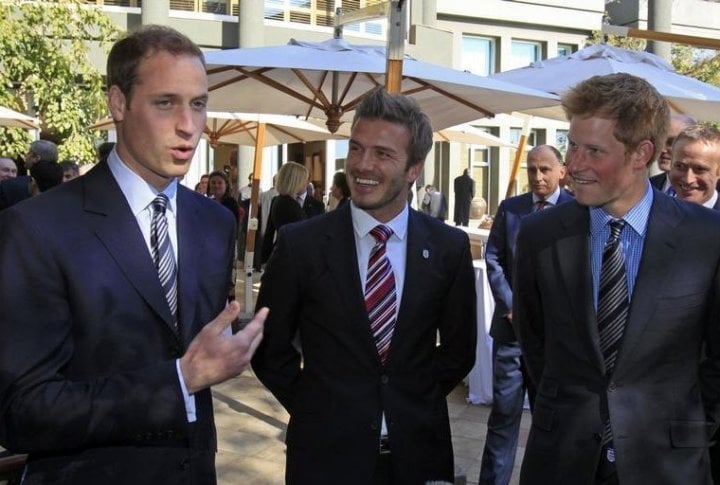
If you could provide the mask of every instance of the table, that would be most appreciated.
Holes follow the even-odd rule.
[[[492,339],[489,334],[491,322],[495,304],[487,278],[486,269],[486,264],[484,260],[474,260],[473,264],[475,271],[475,284],[477,299],[477,340],[475,365],[468,375],[468,402],[475,404],[492,404]]]

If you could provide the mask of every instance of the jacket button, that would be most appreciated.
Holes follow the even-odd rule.
[[[370,428],[374,431],[376,431],[378,428],[378,424],[376,422],[372,422],[374,423],[371,423]]]
[[[187,470],[189,468],[190,462],[189,464],[189,459],[186,458],[179,463],[179,469],[183,470]]]
[[[389,376],[385,374],[382,375],[380,380],[383,385],[388,384],[389,380]]]
[[[608,386],[608,391],[610,392],[614,392],[616,389],[616,383],[613,381],[611,381]]]

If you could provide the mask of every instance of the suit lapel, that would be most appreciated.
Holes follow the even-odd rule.
[[[631,361],[634,350],[649,322],[649,318],[653,315],[661,289],[665,286],[667,279],[673,277],[670,273],[672,267],[667,262],[673,260],[673,255],[676,250],[676,243],[680,233],[676,228],[682,217],[668,197],[656,191],[650,214],[639,268],[635,284],[623,341],[614,372],[619,375],[623,369],[623,365]]]
[[[589,217],[588,210],[577,203],[570,202],[572,208],[567,217],[563,218],[564,232],[562,237],[558,240],[554,256],[558,262],[563,282],[568,293],[567,303],[571,306],[575,322],[584,322],[585,328],[578,331],[579,338],[585,339],[585,344],[589,350],[588,354],[595,365],[604,372],[604,360],[599,346],[597,322],[594,304],[592,281],[592,275],[590,265],[589,232]]]
[[[150,254],[137,222],[125,198],[106,164],[102,162],[83,177],[84,209],[90,216],[90,220],[94,227],[96,235],[116,262],[121,271],[136,289],[138,293],[162,319],[171,331],[175,334],[172,316],[161,286]]]
[[[364,353],[375,356],[379,365],[379,358],[372,334],[365,306],[364,294],[360,279],[354,231],[350,210],[350,204],[345,204],[331,213],[327,218],[328,223],[324,237],[324,246],[325,265],[334,283],[334,287],[339,295],[341,300],[338,304],[345,308],[351,330],[357,334],[358,340],[365,348]]]
[[[400,333],[401,334],[412,319],[413,309],[424,308],[418,300],[424,293],[418,290],[417,282],[421,282],[425,279],[430,267],[430,262],[437,252],[426,226],[418,213],[412,208],[409,212],[406,251],[406,264],[401,302],[396,323],[394,338]]]
[[[177,199],[178,212],[177,219],[178,253],[178,315],[183,342],[189,342],[195,332],[193,328],[198,291],[198,275],[201,270],[199,259],[204,252],[202,235],[201,213],[198,206],[188,192],[178,186]]]

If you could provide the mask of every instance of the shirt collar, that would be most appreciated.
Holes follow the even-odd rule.
[[[354,229],[357,235],[360,239],[364,238],[373,228],[379,224],[383,224],[391,228],[394,236],[397,236],[400,240],[404,240],[407,230],[408,219],[409,211],[406,203],[401,212],[393,219],[386,223],[382,223],[378,221],[367,212],[357,207],[351,200],[350,207],[352,220]]]
[[[146,209],[160,192],[127,166],[120,158],[114,148],[108,157],[107,163],[110,169],[119,186],[130,206],[133,213],[136,217],[141,212]],[[173,179],[171,183],[162,191],[169,199],[168,208],[173,214],[177,214],[176,207],[177,179]]]
[[[649,181],[646,186],[646,190],[644,195],[640,201],[625,214],[622,218],[639,236],[644,237],[646,230],[653,199],[653,193]],[[591,235],[594,237],[598,236],[609,221],[616,218],[608,214],[602,207],[590,207],[591,231]]]
[[[704,203],[703,202],[703,206],[707,208],[714,209],[714,207],[718,199],[718,193],[716,189],[713,193],[713,195],[709,200]]]
[[[542,199],[534,193],[532,193],[533,205],[542,200],[544,200],[549,204],[553,205],[557,205],[558,200],[560,195],[560,191],[561,189],[559,185],[553,193],[546,198]]]

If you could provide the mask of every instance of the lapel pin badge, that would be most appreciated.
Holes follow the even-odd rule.
[[[423,259],[429,259],[430,253],[428,249],[423,249],[422,254]]]

